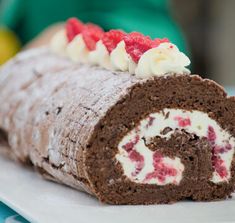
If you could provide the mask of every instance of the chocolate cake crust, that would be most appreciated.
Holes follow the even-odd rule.
[[[228,197],[234,188],[234,158],[231,167],[231,177],[229,182],[215,184],[209,180],[212,174],[211,153],[212,149],[206,138],[201,138],[180,130],[175,131],[169,140],[154,138],[146,144],[152,151],[158,151],[170,157],[180,157],[185,167],[182,180],[178,186],[170,184],[163,186],[151,184],[139,184],[131,181],[123,173],[122,165],[114,158],[118,151],[118,144],[123,137],[151,113],[160,112],[165,108],[180,109],[190,111],[197,110],[205,113],[233,136],[235,136],[235,97],[228,97],[223,89],[213,81],[203,79],[196,75],[180,74],[182,75],[171,74],[160,77],[153,77],[146,79],[139,79],[126,73],[118,73],[95,67],[73,63],[64,58],[52,54],[46,49],[37,49],[20,54],[0,70],[0,128],[8,134],[9,151],[20,161],[25,162],[29,161],[42,172],[52,179],[92,194],[103,202],[114,204],[137,204],[170,203],[181,199],[208,200],[222,199]],[[171,130],[166,128],[166,132]]]

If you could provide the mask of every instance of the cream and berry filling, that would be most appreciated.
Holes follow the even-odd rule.
[[[176,73],[189,73],[189,69],[184,68],[190,64],[189,60],[174,44],[170,43],[168,39],[155,39],[153,40],[149,37],[137,32],[133,32],[128,34],[120,30],[112,30],[105,32],[98,26],[88,23],[89,24],[84,24],[75,18],[71,18],[66,23],[65,30],[59,32],[52,38],[51,45],[51,49],[55,52],[66,56],[75,62],[88,63],[115,71],[119,71],[128,72],[139,77],[158,76],[173,72]]]
[[[138,183],[162,185],[171,184],[179,184],[183,177],[183,174],[185,167],[179,157],[171,157],[165,156],[157,151],[150,150],[146,144],[152,138],[157,136],[168,140],[176,130],[183,130],[191,134],[196,134],[199,138],[206,137],[211,144],[212,150],[212,159],[213,173],[210,181],[216,183],[225,182],[229,180],[231,176],[231,172],[230,170],[235,148],[235,138],[230,135],[227,131],[221,128],[219,124],[205,113],[197,110],[190,111],[178,109],[170,109],[166,108],[160,112],[151,114],[143,120],[121,140],[118,146],[118,151],[116,158],[120,163],[123,169],[125,176],[134,182]],[[165,128],[172,129],[166,134],[162,134]]]

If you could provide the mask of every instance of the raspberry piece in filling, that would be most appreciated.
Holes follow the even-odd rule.
[[[135,63],[138,63],[139,60],[142,55],[148,50],[152,48],[153,42],[149,37],[137,32],[133,32],[129,34],[124,36],[125,48],[127,52],[131,57]]]
[[[96,46],[96,43],[103,37],[104,31],[100,27],[90,23],[86,25],[86,26],[82,32],[83,39],[87,47],[90,51],[95,50]]]
[[[164,183],[164,182],[166,179],[166,177],[175,176],[177,175],[177,170],[174,168],[168,166],[163,163],[163,157],[160,153],[156,152],[153,155],[153,161],[154,171],[150,173],[147,174],[145,178],[145,181],[148,181],[152,179],[158,179],[159,182]]]
[[[126,150],[126,152],[131,152],[129,151],[133,150],[134,146],[138,143],[139,139],[140,139],[138,135],[136,135],[133,141],[131,141],[122,146],[122,148]]]
[[[218,153],[222,154],[227,152],[231,150],[232,148],[231,144],[228,143],[223,147],[215,145],[213,148],[213,152],[218,154]]]
[[[128,154],[128,156],[132,162],[135,162],[135,170],[136,171],[132,172],[132,176],[135,176],[143,169],[144,165],[144,158],[140,153],[135,150],[134,151],[134,146],[138,143],[139,139],[140,139],[138,135],[134,138],[134,140],[129,142],[122,146],[126,151]]]
[[[108,32],[104,33],[103,38],[102,36],[102,41],[109,53],[111,53],[113,49],[115,49],[118,43],[124,39],[122,38],[126,35],[125,34],[123,31],[119,30],[111,30]]]
[[[185,118],[178,116],[177,116],[173,119],[177,121],[178,121],[178,125],[179,127],[183,127],[190,126],[191,125],[191,121],[190,118]]]
[[[212,164],[216,172],[218,173],[221,178],[224,178],[228,176],[228,173],[226,167],[224,166],[224,162],[218,155],[214,154],[212,157]]]
[[[212,146],[213,146],[212,151],[212,164],[214,171],[216,171],[221,178],[224,178],[228,176],[228,172],[224,164],[224,161],[221,159],[219,154],[223,154],[223,153],[227,152],[232,149],[232,148],[231,144],[227,143],[224,147],[216,145],[215,142],[215,141],[217,137],[214,129],[212,126],[208,126],[207,135],[207,137]]]
[[[75,36],[81,33],[85,26],[83,23],[76,18],[72,18],[68,19],[65,26],[66,32],[67,37],[69,42],[71,42]]]
[[[207,137],[208,139],[211,143],[215,143],[216,138],[216,134],[214,128],[212,126],[208,126]]]
[[[141,170],[143,169],[144,165],[144,158],[140,153],[135,150],[131,150],[133,151],[130,151],[129,156],[127,157],[129,157],[131,161],[136,163],[135,167],[135,171],[133,173],[132,171],[132,176],[134,176],[138,175]]]
[[[148,122],[146,126],[146,128],[147,128],[153,125],[153,123],[155,119],[155,117],[149,116],[148,118]]]

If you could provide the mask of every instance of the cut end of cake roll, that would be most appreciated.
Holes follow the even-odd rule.
[[[98,124],[85,153],[86,170],[94,192],[101,201],[113,204],[138,204],[171,203],[179,200],[188,199],[203,201],[223,199],[229,196],[234,188],[234,153],[235,143],[234,114],[235,102],[234,98],[227,98],[226,94],[223,89],[214,82],[209,80],[204,80],[195,75],[171,75],[160,78],[153,78],[133,86],[126,95],[107,112],[105,116]]]

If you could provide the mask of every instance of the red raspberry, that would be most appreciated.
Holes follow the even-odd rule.
[[[82,32],[83,39],[87,47],[90,51],[95,50],[96,44],[102,37],[104,33],[103,29],[102,28],[91,23],[88,23],[85,27],[83,31]]]
[[[148,118],[148,122],[146,126],[146,128],[147,128],[153,125],[153,123],[155,119],[155,117],[149,116]]]
[[[220,176],[222,178],[224,178],[228,176],[228,173],[226,167],[224,166],[224,162],[220,157],[216,156],[212,156],[212,164],[215,170]]]
[[[178,116],[177,116],[173,119],[177,121],[178,121],[178,126],[184,128],[182,127],[190,126],[191,125],[191,121],[190,118],[185,118]]]
[[[163,39],[157,38],[153,40],[152,48],[153,46],[153,48],[158,46],[162,43],[169,43],[170,41],[166,38],[161,38]]]
[[[66,30],[66,34],[69,42],[71,42],[75,36],[82,32],[82,31],[84,28],[84,24],[76,18],[71,18],[69,19],[68,19],[65,26]]]
[[[208,140],[212,143],[214,143],[217,137],[214,129],[212,126],[208,126],[207,136]]]
[[[142,34],[137,32],[133,32],[129,34],[124,36],[125,46],[127,52],[131,57],[135,63],[139,63],[138,62],[140,58],[143,54],[145,52],[151,48],[152,48],[152,41],[149,36],[145,36]]]
[[[105,45],[109,53],[111,53],[113,49],[115,49],[118,43],[124,39],[122,38],[126,35],[125,34],[123,31],[119,30],[111,30],[105,33],[104,34],[103,38],[102,39],[103,44]]]
[[[164,182],[165,182],[167,176],[176,176],[177,174],[177,170],[174,168],[166,165],[161,161],[157,163],[154,166],[154,171],[146,174],[145,179],[145,181],[148,181],[152,179],[156,179],[157,177],[158,181],[159,181],[163,183]]]
[[[161,153],[156,151],[155,153],[154,151],[153,158],[153,163],[155,164],[157,164],[163,161],[162,160],[163,157]]]
[[[140,138],[138,135],[136,136],[135,136],[134,140],[129,142],[122,146],[122,148],[124,148],[128,153],[133,150],[134,147],[138,142]]]
[[[140,153],[135,150],[132,150],[128,155],[131,161],[134,162],[135,162],[135,170],[136,171],[132,172],[132,176],[135,176],[139,174],[143,168],[144,166],[144,158]]]

